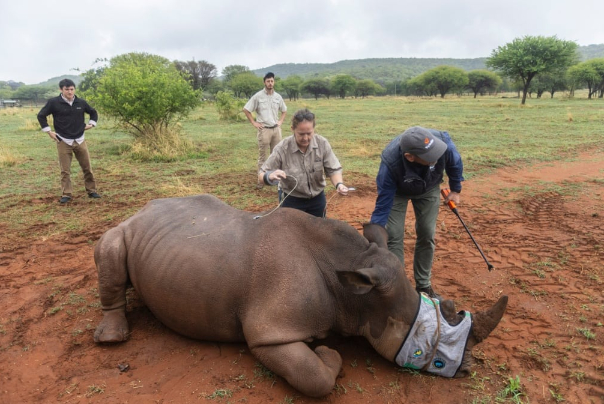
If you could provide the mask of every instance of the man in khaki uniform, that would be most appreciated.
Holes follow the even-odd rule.
[[[257,137],[259,153],[258,162],[258,171],[276,145],[282,140],[281,127],[286,114],[287,108],[283,99],[279,94],[274,91],[274,73],[268,72],[264,77],[264,89],[253,95],[244,107],[243,111],[252,125],[257,129]],[[257,188],[262,188],[264,182],[258,182]],[[254,111],[256,114],[256,120],[252,114]]]

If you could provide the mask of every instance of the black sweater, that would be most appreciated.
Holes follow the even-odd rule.
[[[49,126],[47,120],[47,115],[53,115],[54,127],[55,131],[59,136],[70,139],[77,139],[83,135],[86,124],[84,120],[84,113],[89,114],[91,120],[97,122],[98,116],[97,111],[93,108],[84,100],[74,95],[74,100],[71,106],[60,96],[49,99],[45,106],[38,113],[37,118],[42,128]]]

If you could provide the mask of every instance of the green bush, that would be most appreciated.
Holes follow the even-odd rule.
[[[230,91],[220,91],[215,95],[216,102],[215,102],[218,113],[221,120],[243,120],[242,114],[242,110],[245,104],[244,100],[235,98]]]

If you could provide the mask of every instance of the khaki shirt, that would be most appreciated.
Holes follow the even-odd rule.
[[[267,94],[265,89],[259,91],[250,98],[244,107],[245,110],[256,113],[256,121],[263,124],[266,127],[272,127],[277,125],[280,117],[280,113],[287,111],[287,108],[283,99],[279,94],[273,91],[273,94],[269,95]]]
[[[299,149],[293,134],[282,140],[274,149],[270,156],[260,169],[264,172],[280,169],[286,173],[287,178],[281,181],[281,186],[284,192],[289,193],[293,188],[292,196],[302,198],[313,198],[322,192],[326,185],[325,177],[331,177],[334,173],[341,172],[342,168],[327,139],[315,133],[305,154]]]

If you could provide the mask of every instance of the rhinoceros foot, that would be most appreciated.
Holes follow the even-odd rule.
[[[103,311],[104,317],[96,329],[94,335],[94,341],[98,343],[101,342],[107,342],[111,343],[116,342],[121,342],[127,340],[129,335],[129,330],[128,323],[126,319],[124,309],[116,309],[118,310]]]
[[[319,346],[315,348],[315,352],[320,359],[331,372],[334,380],[340,372],[342,365],[342,358],[338,352],[325,346]]]

